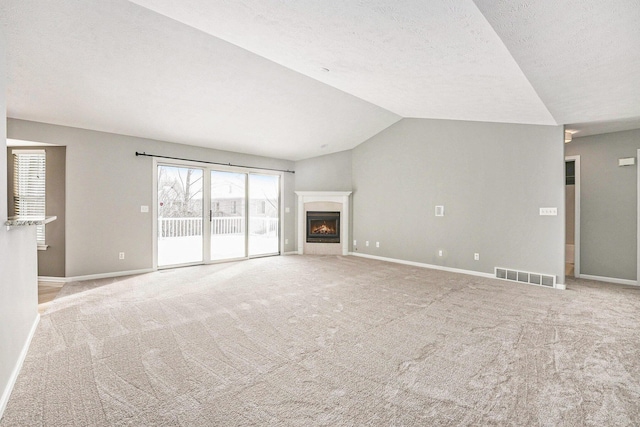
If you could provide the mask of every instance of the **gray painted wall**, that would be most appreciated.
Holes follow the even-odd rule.
[[[67,190],[66,195],[66,276],[73,277],[86,275],[148,269],[153,266],[152,213],[140,213],[140,205],[152,206],[152,184],[154,177],[151,157],[135,157],[135,151],[226,163],[241,164],[266,168],[293,169],[293,162],[126,136],[26,121],[9,119],[7,132],[11,138],[66,145]],[[295,242],[293,177],[285,176],[284,203],[292,211],[284,216],[284,236],[289,242],[284,251],[294,251]],[[125,260],[118,260],[119,251],[125,251]]]
[[[566,145],[566,155],[580,155],[581,173],[580,274],[632,280],[636,280],[637,258],[637,166],[618,167],[618,158],[637,157],[637,151],[640,147],[640,130],[620,132],[576,138],[571,143]]]
[[[35,147],[38,149],[44,149],[46,153],[46,216],[57,216],[56,220],[46,225],[45,230],[45,239],[48,249],[38,251],[38,276],[65,277],[65,158],[66,147],[46,147]],[[11,158],[11,149],[33,149],[34,147],[12,147],[7,150],[8,159],[7,168],[8,189],[13,188],[13,170],[14,164]],[[14,214],[13,201],[11,191],[8,191],[8,210],[10,216]]]
[[[20,360],[21,353],[27,342],[32,327],[37,318],[37,276],[35,227],[20,227],[8,230],[2,225],[0,231],[0,418],[8,399],[13,374]],[[0,151],[0,224],[4,224],[7,218],[6,139],[6,67],[3,35],[0,31],[0,143],[2,147]]]
[[[295,162],[295,189],[298,191],[350,191],[352,188],[352,150],[335,153]]]
[[[487,273],[492,273],[497,266],[556,275],[559,282],[564,284],[564,149],[562,127],[419,119],[404,119],[353,150],[353,201],[354,217],[353,238],[359,243],[354,250],[361,253]],[[539,207],[558,207],[558,216],[539,216]],[[434,217],[435,205],[445,205],[445,217]],[[473,261],[475,252],[480,253],[480,261]],[[438,250],[443,250],[444,257],[438,257]],[[370,247],[365,247],[365,240],[370,240]],[[375,241],[380,241],[380,248],[375,248]]]

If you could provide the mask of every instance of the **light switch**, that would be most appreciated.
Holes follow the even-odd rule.
[[[444,206],[438,205],[440,206],[435,206],[435,216],[439,217],[443,217],[444,215]]]
[[[142,213],[148,213],[149,211],[149,206],[143,205],[142,204],[140,211]]]
[[[290,208],[289,207],[285,207],[285,213],[290,213]]]

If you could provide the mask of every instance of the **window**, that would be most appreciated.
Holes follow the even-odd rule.
[[[565,162],[565,169],[566,185],[575,185],[575,161],[569,161]]]
[[[13,195],[15,215],[26,216],[44,217],[46,212],[45,180],[46,166],[46,155],[44,150],[12,150],[14,161],[14,182]],[[37,226],[37,241],[39,245],[45,245],[45,225]]]

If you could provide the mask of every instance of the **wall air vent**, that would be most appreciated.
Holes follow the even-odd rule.
[[[553,275],[547,275],[539,273],[535,273],[497,267],[495,267],[495,278],[516,282],[531,284],[554,288],[556,284],[556,277]]]

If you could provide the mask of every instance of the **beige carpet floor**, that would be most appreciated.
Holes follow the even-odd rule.
[[[159,272],[139,276],[66,284],[42,318],[0,426],[429,426],[613,426],[640,425],[640,288],[583,281],[569,281],[567,292],[352,257],[285,256]]]

